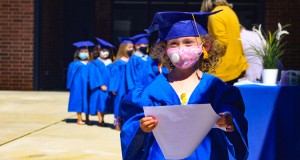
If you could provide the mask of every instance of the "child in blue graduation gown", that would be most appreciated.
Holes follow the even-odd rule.
[[[156,76],[160,74],[161,70],[159,69],[160,65],[159,61],[158,60],[154,60],[148,55],[149,53],[148,40],[149,34],[139,34],[132,37],[133,41],[134,40],[136,52],[133,55],[128,62],[126,69],[126,81],[128,90],[132,89],[136,86],[141,86],[145,87],[152,82],[152,80],[157,77]],[[163,70],[166,71],[165,67]]]
[[[89,92],[88,85],[88,70],[89,56],[89,52],[88,47],[94,45],[92,42],[88,41],[80,41],[82,42],[77,42],[73,44],[73,45],[77,47],[77,49],[74,55],[74,62],[69,63],[67,78],[67,87],[70,91],[69,101],[68,108],[68,112],[76,112],[78,118],[77,123],[80,124],[84,124],[81,114],[83,111],[86,115],[86,123],[90,122],[89,121],[89,115],[88,117],[89,112],[88,101],[89,95],[88,90]]]
[[[126,65],[129,59],[133,52],[133,42],[130,38],[124,37],[119,37],[120,43],[120,44],[117,55],[116,54],[116,59],[112,65],[111,70],[111,77],[110,77],[108,90],[114,95],[114,123],[116,130],[120,130],[121,126],[121,124],[119,114],[119,109],[120,103],[122,99],[126,93],[127,88],[126,90],[125,75]]]
[[[216,66],[219,61],[224,49],[216,44],[213,38],[208,35],[206,27],[208,16],[216,13],[186,12],[158,12],[155,16],[151,26],[149,27],[148,32],[159,31],[159,41],[154,47],[151,53],[160,58],[162,64],[170,69],[170,73],[164,74],[160,74],[149,86],[142,90],[143,87],[138,87],[130,92],[132,100],[127,102],[131,116],[122,127],[121,136],[122,153],[123,159],[165,159],[163,154],[152,132],[160,123],[153,117],[145,117],[142,106],[155,106],[195,104],[203,104],[210,103],[215,111],[221,118],[215,122],[221,127],[225,127],[226,131],[213,128],[195,150],[192,154],[185,158],[192,160],[216,160],[239,159],[246,159],[248,154],[247,143],[247,121],[244,116],[244,104],[240,93],[238,89],[232,86],[228,86],[218,78],[205,72],[213,72]]]
[[[90,110],[90,114],[94,115],[97,113],[99,124],[102,125],[104,124],[104,113],[108,113],[111,111],[110,107],[112,107],[109,103],[109,95],[107,89],[110,76],[110,67],[112,63],[113,54],[112,49],[115,48],[113,45],[106,41],[97,37],[96,38],[98,42],[98,45],[96,45],[93,51],[93,53],[97,57],[90,63],[89,68],[89,73],[90,95],[90,99],[89,104]]]

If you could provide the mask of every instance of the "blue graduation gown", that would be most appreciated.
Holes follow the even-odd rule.
[[[70,91],[69,101],[68,108],[68,112],[83,112],[87,114],[89,113],[88,100],[89,95],[88,90],[88,68],[89,62],[88,64],[84,64],[79,60],[72,62],[69,64],[67,78],[67,87]]]
[[[145,87],[147,86],[160,74],[158,66],[158,61],[153,59],[147,55],[142,55],[142,53],[138,52],[136,52],[130,59],[128,62],[126,69],[126,77],[127,89],[130,90],[137,86],[141,86]],[[163,68],[163,72],[167,72],[166,68]]]
[[[119,59],[115,61],[114,62],[111,67],[111,75],[109,81],[109,86],[108,88],[109,92],[117,92],[117,95],[111,98],[115,99],[114,100],[114,115],[115,117],[119,117],[119,109],[120,103],[122,99],[126,93],[125,78],[125,71],[127,62],[124,61],[120,59]]]
[[[204,73],[200,82],[196,87],[190,97],[188,104],[200,104],[211,103],[212,106],[216,113],[226,112],[230,112],[234,118],[235,131],[230,133],[222,131],[223,130],[213,128],[193,153],[185,159],[196,160],[213,160],[242,159],[246,159],[248,155],[247,143],[247,121],[244,116],[245,108],[240,92],[236,87],[228,86],[219,79],[211,75]],[[162,152],[152,133],[146,133],[142,132],[139,126],[139,120],[144,117],[142,106],[153,106],[176,105],[180,105],[180,99],[167,80],[165,74],[161,74],[142,92],[140,87],[128,93],[132,99],[126,99],[127,102],[122,104],[127,105],[129,114],[128,119],[122,127],[121,135],[122,154],[124,159],[128,160],[133,159],[164,159]]]
[[[108,94],[107,101],[106,99],[106,104],[105,113],[114,113],[114,100],[115,96],[111,94],[113,93],[109,92],[109,88],[107,90]],[[111,72],[113,64],[112,62],[111,64],[107,65],[106,68],[108,70],[109,74],[107,87],[109,87],[110,77],[111,79]]]
[[[90,110],[90,114],[96,114],[96,112],[100,112],[105,113],[108,111],[108,108],[106,108],[108,103],[108,91],[102,91],[100,87],[103,85],[108,86],[109,79],[110,75],[110,68],[103,63],[102,61],[97,58],[92,62],[90,63],[89,68],[89,73],[90,93],[90,99],[89,104]]]

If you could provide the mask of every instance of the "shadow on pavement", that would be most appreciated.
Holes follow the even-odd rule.
[[[108,123],[105,122],[100,124],[98,121],[90,120],[88,124],[85,124],[89,126],[93,126],[95,125],[101,127],[105,127],[113,129],[115,129],[115,128],[114,124]],[[77,123],[77,119],[72,118],[68,118],[61,121],[64,121],[62,122],[71,123]]]

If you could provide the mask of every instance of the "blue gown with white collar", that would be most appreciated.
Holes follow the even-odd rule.
[[[106,64],[97,58],[97,59],[90,63],[89,68],[89,72],[90,94],[89,104],[90,108],[90,114],[95,115],[97,112],[108,113],[110,112],[108,107],[111,107],[108,105],[109,101],[109,96],[108,91],[102,91],[100,87],[104,85],[108,87],[108,84],[110,76],[110,69],[109,65],[112,65],[110,64]]]
[[[83,112],[87,114],[89,114],[88,99],[89,99],[88,76],[88,67],[89,63],[84,63],[79,60],[70,63],[68,68],[67,81],[67,87],[70,91],[69,101],[68,106],[68,112],[76,112],[80,113]]]

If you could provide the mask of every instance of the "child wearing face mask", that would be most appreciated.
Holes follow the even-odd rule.
[[[129,91],[138,86],[140,86],[145,87],[151,83],[154,78],[162,72],[167,72],[166,67],[162,70],[158,69],[160,64],[158,60],[154,60],[153,58],[149,56],[149,44],[148,37],[151,35],[147,34],[139,34],[132,37],[133,41],[134,40],[136,51],[132,57],[130,59],[126,68],[126,77],[127,87]]]
[[[157,12],[152,23],[147,32],[150,33],[158,30],[159,38],[158,42],[153,48],[150,55],[159,58],[163,65],[167,67],[171,72],[160,74],[149,86],[142,90],[136,90],[132,99],[130,113],[132,117],[126,121],[122,128],[121,135],[122,153],[123,159],[165,159],[160,147],[157,142],[152,132],[160,124],[158,120],[150,116],[145,117],[143,110],[143,106],[163,106],[182,105],[182,107],[187,104],[205,104],[210,103],[214,110],[221,118],[216,121],[216,125],[226,128],[226,132],[216,128],[212,128],[204,139],[195,149],[191,154],[183,159],[196,160],[194,159],[209,160],[246,159],[248,154],[247,145],[247,121],[244,116],[244,104],[239,90],[235,87],[226,85],[223,81],[208,73],[213,73],[219,61],[224,49],[217,44],[214,40],[207,32],[207,17],[218,12]]]
[[[88,70],[89,56],[90,58],[88,47],[94,46],[93,42],[87,41],[81,41],[73,44],[77,49],[75,52],[74,57],[74,61],[69,64],[67,78],[67,87],[70,91],[69,101],[68,106],[68,112],[76,112],[78,117],[77,124],[81,125],[84,124],[81,114],[81,113],[85,113],[86,117],[86,123],[89,123],[89,110],[88,101],[89,97],[88,80]]]
[[[97,43],[97,44],[94,48],[93,52],[95,59],[90,63],[89,68],[89,73],[90,95],[89,104],[90,110],[90,114],[94,115],[97,114],[99,123],[101,126],[105,124],[104,121],[104,114],[107,113],[111,113],[113,109],[112,110],[113,106],[110,103],[110,96],[107,90],[109,80],[110,76],[110,69],[112,65],[113,54],[112,49],[116,48],[113,45],[106,41],[100,38],[96,37]]]
[[[119,37],[120,45],[116,56],[116,60],[113,63],[111,69],[111,75],[109,81],[109,85],[108,90],[113,94],[114,102],[114,125],[116,130],[120,130],[121,128],[121,119],[119,113],[119,109],[120,103],[126,92],[125,73],[126,65],[132,54],[134,50],[133,47],[133,42],[131,38],[127,37]]]

